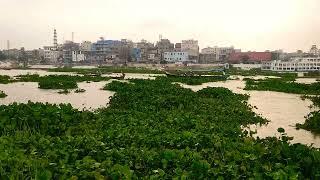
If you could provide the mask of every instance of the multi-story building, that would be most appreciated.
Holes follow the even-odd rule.
[[[94,60],[98,61],[100,62],[108,60],[106,59],[112,60],[117,59],[115,58],[119,57],[121,49],[123,43],[121,41],[115,40],[104,40],[102,37],[100,40],[95,43],[92,44],[92,53]]]
[[[221,62],[225,61],[229,58],[231,54],[237,52],[241,52],[241,50],[239,49],[234,49],[234,47],[233,46],[229,47],[220,47],[217,46],[213,47],[208,47],[201,50],[201,54],[206,54],[204,55],[213,54],[217,57],[215,57],[215,61]]]
[[[154,53],[149,53],[148,56],[148,60],[151,61],[155,61],[156,59],[156,54]]]
[[[85,61],[87,61],[91,62],[92,60],[92,43],[89,41],[84,41],[80,44],[80,48],[81,54],[82,54],[83,54]],[[79,55],[81,56],[82,56],[82,55]]]
[[[276,60],[269,62],[263,62],[262,65],[261,69],[263,70],[282,71],[320,71],[320,58],[318,57],[309,57],[305,58],[294,58],[290,61],[286,61]]]
[[[66,41],[63,45],[63,59],[65,63],[69,63],[73,61],[73,55],[75,51],[76,55],[80,50],[80,46],[79,43],[75,43],[72,41]]]
[[[189,61],[189,57],[188,52],[165,52],[164,55],[164,60],[168,62],[174,63],[179,62],[187,62]]]
[[[131,55],[132,61],[140,61],[142,57],[141,56],[141,49],[137,48],[133,48],[132,50],[131,48]]]
[[[176,43],[175,46],[174,51],[179,52],[181,52],[181,43]]]
[[[155,49],[155,47],[153,43],[148,42],[145,40],[141,40],[141,42],[136,43],[136,48],[139,48],[141,51],[141,59],[143,60],[147,60],[149,55],[149,52]]]
[[[202,54],[202,52],[199,56],[199,63],[202,64],[208,64],[220,62],[217,60],[217,58],[216,54]]]
[[[126,63],[127,62],[132,61],[131,55],[131,51],[134,47],[134,43],[130,40],[125,39],[121,39],[120,51],[119,54],[118,59],[119,57],[118,62],[122,63]]]
[[[86,57],[84,53],[83,55],[83,51],[72,51],[72,62],[82,62],[86,60]]]
[[[32,50],[26,50],[25,53],[30,62],[35,63],[37,63],[41,61],[44,57],[44,50],[42,49],[36,49]]]
[[[181,47],[181,51],[186,52],[188,52],[189,58],[189,59],[197,62],[199,57],[199,48],[198,41],[196,40],[190,39],[192,40],[182,40]]]
[[[160,60],[164,60],[164,56],[163,58],[164,52],[170,52],[174,50],[174,44],[169,41],[171,40],[166,39],[162,39],[158,42],[157,42],[156,46],[157,50],[157,56],[158,56]]]
[[[46,46],[42,47],[44,48],[44,60],[49,63],[57,63],[60,56],[60,52],[55,48],[57,47],[51,46]]]
[[[80,50],[84,52],[88,52],[92,50],[92,43],[89,41],[83,41],[80,45]]]
[[[272,59],[272,53],[270,52],[241,52],[239,53],[232,53],[229,58],[229,62],[232,63],[236,64],[239,63],[259,63],[267,61],[271,61]]]
[[[309,52],[311,56],[312,55],[315,56],[319,56],[320,55],[320,51],[317,47],[316,45],[312,45],[312,46]]]

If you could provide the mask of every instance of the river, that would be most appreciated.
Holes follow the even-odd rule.
[[[194,91],[198,91],[204,88],[209,87],[223,87],[227,88],[236,93],[246,94],[250,95],[248,102],[250,105],[258,108],[253,108],[254,112],[267,119],[270,121],[267,125],[259,126],[253,125],[249,127],[252,131],[258,130],[256,135],[254,136],[262,138],[270,136],[277,136],[281,135],[276,131],[280,127],[284,128],[288,136],[293,137],[292,143],[300,143],[309,145],[313,144],[314,147],[320,148],[320,136],[312,133],[308,131],[302,129],[298,130],[294,127],[296,123],[304,123],[306,117],[310,112],[316,110],[308,108],[313,104],[309,99],[303,100],[299,97],[302,95],[283,93],[279,92],[265,91],[249,91],[243,90],[245,86],[245,81],[242,81],[243,77],[239,77],[238,80],[228,80],[225,82],[219,82],[205,83],[201,85],[196,86],[192,86],[178,83],[183,87],[192,89]],[[310,81],[311,80],[303,80],[304,78],[298,81],[302,83]],[[255,77],[257,79],[266,77]]]
[[[196,86],[191,86],[179,83],[183,87],[192,89],[193,91],[197,91],[207,87],[225,87],[236,93],[249,94],[250,96],[248,103],[252,106],[258,107],[253,109],[256,113],[270,121],[267,125],[259,126],[250,126],[250,130],[257,130],[257,134],[255,136],[263,137],[272,136],[278,136],[277,128],[281,127],[285,129],[288,136],[294,137],[293,143],[311,144],[315,147],[320,147],[320,136],[317,136],[308,131],[301,129],[297,131],[294,127],[296,123],[302,123],[305,121],[305,117],[313,110],[308,107],[313,104],[309,99],[301,100],[300,95],[266,91],[244,91],[245,83],[242,76],[234,76],[232,80],[228,80],[224,82],[216,82],[206,83]],[[66,95],[57,93],[57,90],[43,90],[38,88],[38,83],[26,82],[13,83],[9,84],[0,84],[0,90],[4,91],[8,96],[6,98],[0,99],[0,104],[4,104],[6,105],[15,102],[25,103],[29,101],[38,102],[45,102],[58,104],[63,103],[70,103],[74,108],[93,110],[101,107],[105,107],[115,92],[101,90],[106,83],[111,82],[111,81],[104,82],[78,83],[79,88],[85,89],[87,91],[83,93],[76,93],[72,92]],[[38,70],[0,70],[0,75],[5,75],[14,76],[22,74],[34,74],[36,73],[40,75],[61,74],[69,74],[74,75],[74,73],[63,73],[49,72]],[[139,79],[153,79],[158,75],[142,74],[126,74],[126,79],[138,78]],[[300,83],[311,83],[317,81],[314,79],[301,78],[296,81]],[[250,78],[260,79],[267,78],[263,76],[256,76]],[[117,76],[121,74],[111,74],[111,76]],[[271,79],[276,77],[267,77]]]

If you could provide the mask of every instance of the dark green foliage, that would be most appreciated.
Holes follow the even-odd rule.
[[[5,60],[8,58],[1,50],[0,53],[0,61]]]
[[[8,96],[4,93],[6,92],[0,91],[0,98],[4,98]]]
[[[10,77],[11,76],[4,75],[0,75],[0,84],[7,84],[13,81],[12,80]]]
[[[102,81],[106,81],[110,79],[109,77],[95,76],[85,75],[81,76],[77,75],[73,76],[67,75],[56,75],[40,76],[36,74],[32,74],[34,75],[21,75],[16,77],[16,81],[21,82],[39,82],[39,88],[44,89],[73,89],[78,87],[76,82],[95,81],[95,82]]]
[[[300,128],[308,130],[315,133],[320,134],[320,111],[314,111],[316,112],[311,112],[308,116],[304,124],[296,124],[297,128]]]
[[[272,76],[281,77],[287,79],[293,80],[297,77],[297,73],[286,73],[270,71],[264,71],[259,68],[260,69],[243,70],[236,68],[230,68],[227,72],[228,74],[233,75],[251,76],[255,76],[259,75],[264,76]]]
[[[314,106],[319,107],[320,107],[320,96],[312,96],[305,95],[301,96],[302,100],[309,99],[312,101]]]
[[[102,81],[106,81],[110,79],[109,77],[96,76],[88,75],[81,75],[83,76],[75,75],[74,76],[68,75],[55,75],[41,76],[37,74],[29,74],[25,75],[20,75],[15,77],[13,80],[10,76],[0,75],[0,83],[2,84],[6,84],[16,82],[39,82],[39,88],[44,89],[73,89],[78,87],[76,82],[83,82],[88,81],[86,82],[92,81],[97,82]]]
[[[254,114],[245,102],[246,96],[235,94],[228,90],[221,88],[207,88],[197,92],[182,88],[165,79],[156,80],[132,80],[130,84],[114,81],[104,88],[116,92],[110,102],[109,107],[100,109],[95,112],[74,110],[70,105],[54,105],[37,103],[19,104],[14,104],[7,106],[0,106],[0,179],[30,179],[34,178],[53,179],[171,179],[251,179],[320,179],[320,152],[315,149],[300,144],[290,145],[287,137],[260,139],[256,139],[246,136],[249,132],[243,132],[241,125],[260,123],[265,123],[266,120]]]
[[[40,86],[37,86],[41,89],[73,89],[78,87],[78,86],[76,81],[61,80],[49,79],[45,79],[47,80],[43,80],[39,81],[38,85]]]
[[[287,79],[278,78],[280,79],[269,78],[271,79],[260,80],[246,79],[246,85],[245,90],[250,90],[271,91],[275,91],[288,93],[303,94],[313,94],[315,95],[320,94],[320,83],[306,84],[296,83],[292,81],[288,81]]]
[[[313,102],[314,106],[319,107],[320,107],[320,96],[312,96],[314,97],[310,97],[311,101]]]
[[[27,104],[20,104],[14,103],[8,106],[0,105],[0,136],[8,136],[15,135],[15,133],[20,132],[26,131],[28,133],[36,133],[44,135],[55,136],[59,136],[64,135],[68,133],[75,134],[76,132],[74,128],[81,123],[86,123],[82,120],[87,122],[92,120],[88,119],[84,119],[85,116],[92,117],[94,115],[90,112],[82,112],[72,108],[71,104],[63,105],[65,104],[56,105],[37,103],[28,102]]]
[[[220,98],[222,99],[227,98],[243,100],[248,100],[249,96],[247,95],[236,94],[232,93],[229,89],[217,87],[218,88],[206,88],[201,90],[197,92],[200,96],[204,97],[213,98]]]
[[[296,126],[298,129],[301,128],[312,132],[318,134],[320,134],[320,112],[318,111],[313,111],[315,112],[311,112],[306,118],[306,120],[304,124],[296,124]],[[307,98],[310,99],[313,103],[314,106],[319,107],[320,107],[320,96],[309,96],[305,95],[300,98],[305,99]]]
[[[190,85],[200,85],[204,83],[212,82],[223,81],[227,80],[227,76],[190,76],[192,77],[186,76],[179,76],[165,77],[160,76],[155,79],[159,80],[171,82],[179,82]]]

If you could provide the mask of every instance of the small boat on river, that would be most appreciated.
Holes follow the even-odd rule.
[[[112,77],[112,79],[120,80],[124,80],[125,78],[125,74],[123,73],[120,75],[122,76]]]

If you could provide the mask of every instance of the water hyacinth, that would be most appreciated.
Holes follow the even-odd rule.
[[[171,179],[177,178],[198,179],[313,179],[319,178],[320,166],[320,153],[318,149],[299,144],[290,144],[290,138],[285,136],[285,129],[278,129],[282,133],[282,138],[270,137],[263,139],[254,139],[240,127],[251,124],[266,123],[265,119],[257,116],[246,102],[249,96],[236,94],[225,88],[206,88],[197,92],[174,85],[170,79],[160,78],[155,80],[131,80],[130,83],[114,81],[106,85],[104,89],[114,91],[115,95],[111,99],[108,107],[98,109],[94,112],[85,110],[81,111],[75,109],[70,105],[57,105],[38,103],[0,105],[0,176],[4,179],[29,179],[33,178],[52,179]]]

